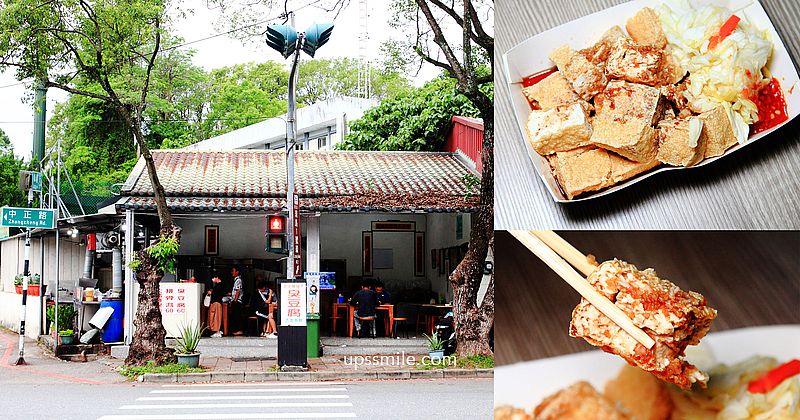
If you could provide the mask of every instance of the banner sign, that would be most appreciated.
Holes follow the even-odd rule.
[[[305,282],[285,282],[281,284],[280,302],[281,316],[281,326],[307,326],[306,315],[306,299],[307,291]]]
[[[322,273],[316,272],[305,272],[304,276],[307,286],[307,314],[319,314],[319,310],[320,278]]]

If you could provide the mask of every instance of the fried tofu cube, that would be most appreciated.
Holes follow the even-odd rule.
[[[607,31],[606,31],[600,39],[591,47],[580,50],[579,53],[585,56],[588,60],[594,64],[603,64],[603,66],[609,55],[612,47],[617,39],[627,39],[628,37],[619,26],[614,26]]]
[[[589,144],[593,129],[589,123],[587,109],[579,103],[561,106],[548,110],[534,110],[530,113],[527,124],[529,140],[534,150],[541,155],[548,155],[560,151],[569,150]]]
[[[664,77],[662,73],[662,68],[664,61],[663,51],[655,47],[639,45],[626,39],[618,39],[612,48],[605,66],[605,72],[608,77],[613,78],[626,80],[631,82],[652,85],[660,85],[664,84]]]
[[[699,117],[703,122],[703,130],[707,140],[704,158],[708,158],[722,155],[728,149],[737,143],[737,140],[730,120],[724,107],[720,106],[699,115]]]
[[[643,162],[635,162],[620,156],[612,152],[608,152],[611,164],[611,183],[612,185],[623,181],[658,166],[660,163],[656,158]]]
[[[550,54],[550,58],[556,65],[565,78],[570,81],[574,90],[582,100],[590,101],[595,95],[603,90],[608,81],[602,69],[591,62],[584,56],[568,46],[565,45],[556,49]]]
[[[550,157],[550,164],[554,174],[562,190],[570,200],[586,192],[599,190],[613,185],[657,166],[659,162],[655,159],[645,162],[634,162],[607,150],[593,146],[587,146],[563,152],[558,152]]]
[[[593,121],[593,134],[590,142],[599,146],[615,152],[628,159],[638,162],[652,162],[655,158],[657,148],[656,133],[652,125],[658,123],[667,107],[658,89],[645,85],[616,80],[610,82],[604,91],[595,98],[596,115]]]
[[[648,7],[644,7],[635,15],[627,20],[626,25],[626,29],[628,33],[635,42],[642,45],[652,46],[658,48],[665,48],[668,42],[667,38],[663,31],[658,17],[654,10]]]
[[[639,120],[622,121],[603,117],[595,117],[593,125],[593,133],[591,139],[591,143],[614,152],[635,162],[649,162],[655,159],[657,149],[656,130],[645,121]]]
[[[626,364],[620,371],[617,377],[606,383],[603,394],[609,399],[622,405],[627,413],[636,419],[649,420],[669,420],[672,415],[673,404],[665,384],[652,375],[636,367]]]
[[[703,129],[703,122],[700,118],[694,117],[683,119],[663,120],[658,124],[658,146],[657,159],[662,162],[674,166],[691,166],[699,162],[703,159],[706,148],[707,137]]]
[[[662,117],[669,104],[664,100],[662,93],[659,89],[643,84],[632,83],[620,80],[611,80],[602,93],[596,96],[595,101],[596,112],[598,117],[606,117],[620,121],[641,120],[654,127]]]
[[[625,420],[630,418],[617,409],[613,402],[599,393],[587,382],[582,381],[561,390],[556,393],[545,398],[533,411],[534,418],[538,420],[578,420],[593,419],[616,420]]]
[[[684,389],[689,389],[695,382],[705,386],[709,377],[693,365],[684,360],[684,352],[687,346],[697,344],[708,332],[717,314],[715,310],[707,305],[706,299],[698,293],[684,291],[669,281],[658,277],[653,269],[640,271],[634,266],[618,259],[602,263],[587,278],[588,283],[629,317],[635,325],[641,329],[656,342],[650,350],[645,347],[584,298],[573,311],[569,332],[572,337],[581,338],[607,352],[619,355],[629,363],[651,373],[659,379],[673,383]]]
[[[494,407],[494,420],[532,420],[532,417],[522,409],[506,405]]]
[[[556,179],[567,197],[571,199],[585,192],[600,190],[611,185],[610,181],[611,165],[609,154],[606,150],[589,146],[557,153],[550,158],[550,164]]]
[[[560,105],[570,104],[578,102],[581,99],[573,89],[571,84],[558,70],[539,82],[523,89],[523,93],[531,103],[536,104],[541,109],[548,110]]]

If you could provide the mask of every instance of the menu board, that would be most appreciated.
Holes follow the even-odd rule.
[[[162,322],[167,332],[167,337],[175,337],[180,336],[180,331],[183,326],[192,326],[201,322],[200,317],[200,307],[202,304],[204,285],[197,283],[184,283],[162,282],[160,286],[159,306],[162,316]]]
[[[159,307],[162,314],[182,314],[186,312],[187,293],[187,289],[185,286],[177,284],[175,285],[169,284],[162,288],[159,298]]]
[[[306,282],[285,282],[281,284],[280,302],[281,314],[281,326],[306,326],[306,296],[307,292],[306,287]]]

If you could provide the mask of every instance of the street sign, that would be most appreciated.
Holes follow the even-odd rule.
[[[0,216],[0,226],[10,227],[33,228],[54,229],[56,221],[56,210],[52,209],[42,209],[3,207]]]
[[[36,192],[41,192],[42,188],[42,176],[40,172],[32,172],[31,175],[31,189]]]
[[[42,188],[42,176],[40,172],[21,170],[19,173],[19,187],[21,191],[26,192],[29,190],[32,190],[36,192],[41,192]]]

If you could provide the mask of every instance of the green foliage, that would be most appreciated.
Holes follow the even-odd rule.
[[[41,278],[39,274],[33,274],[30,279],[29,284],[30,285],[40,285],[40,280]],[[17,274],[14,281],[14,285],[21,285],[23,284],[24,276],[23,274]]]
[[[201,327],[199,323],[196,323],[192,325],[182,325],[179,327],[180,337],[176,337],[176,354],[194,354],[199,343],[203,332],[205,331],[206,327]]]
[[[60,330],[58,333],[59,336],[70,336],[74,335],[74,331],[71,329],[67,329],[63,330]]]
[[[0,128],[0,207],[5,206],[19,207],[27,205],[27,196],[18,188],[19,170],[28,169],[29,165],[14,155],[10,140]]]
[[[351,124],[350,131],[339,148],[347,150],[394,150],[417,151],[439,151],[442,146],[454,115],[478,117],[478,110],[466,97],[457,92],[454,79],[440,77],[426,83],[423,87],[409,89],[382,101],[380,105],[367,111],[362,117]]]
[[[180,244],[175,238],[162,236],[157,243],[148,248],[148,252],[151,257],[155,259],[157,267],[165,273],[175,273],[175,256],[179,249]]]
[[[466,198],[472,197],[480,187],[480,178],[472,174],[468,173],[463,175],[462,180],[467,188],[467,193],[465,194]]]
[[[306,60],[300,62],[298,73],[298,81],[297,92],[299,104],[309,105],[319,101],[327,100],[337,96],[359,96],[358,87],[358,75],[360,64],[358,59],[347,57]],[[381,100],[404,91],[410,87],[409,81],[402,76],[396,69],[386,68],[381,69],[372,67],[370,75],[372,96]]]
[[[465,357],[458,357],[456,365],[459,368],[491,369],[494,368],[494,361],[493,356],[489,355],[473,355]]]
[[[432,351],[442,350],[444,346],[444,340],[440,338],[433,330],[430,336],[423,333],[423,337],[424,336],[428,342],[429,349]]]
[[[174,373],[199,373],[207,371],[207,369],[198,367],[199,368],[193,368],[186,365],[176,364],[169,364],[158,366],[152,361],[143,366],[121,366],[118,371],[122,375],[132,380],[137,378],[137,377],[146,373],[165,373],[169,374]]]
[[[141,267],[141,262],[142,261],[137,258],[137,254],[133,253],[131,258],[129,262],[128,261],[128,266],[134,273],[138,272]]]
[[[65,330],[71,328],[73,323],[73,319],[76,317],[77,313],[73,305],[65,304],[60,304],[58,311],[58,322],[56,327],[58,331]],[[55,323],[55,305],[48,305],[46,311],[46,318],[51,324]]]

